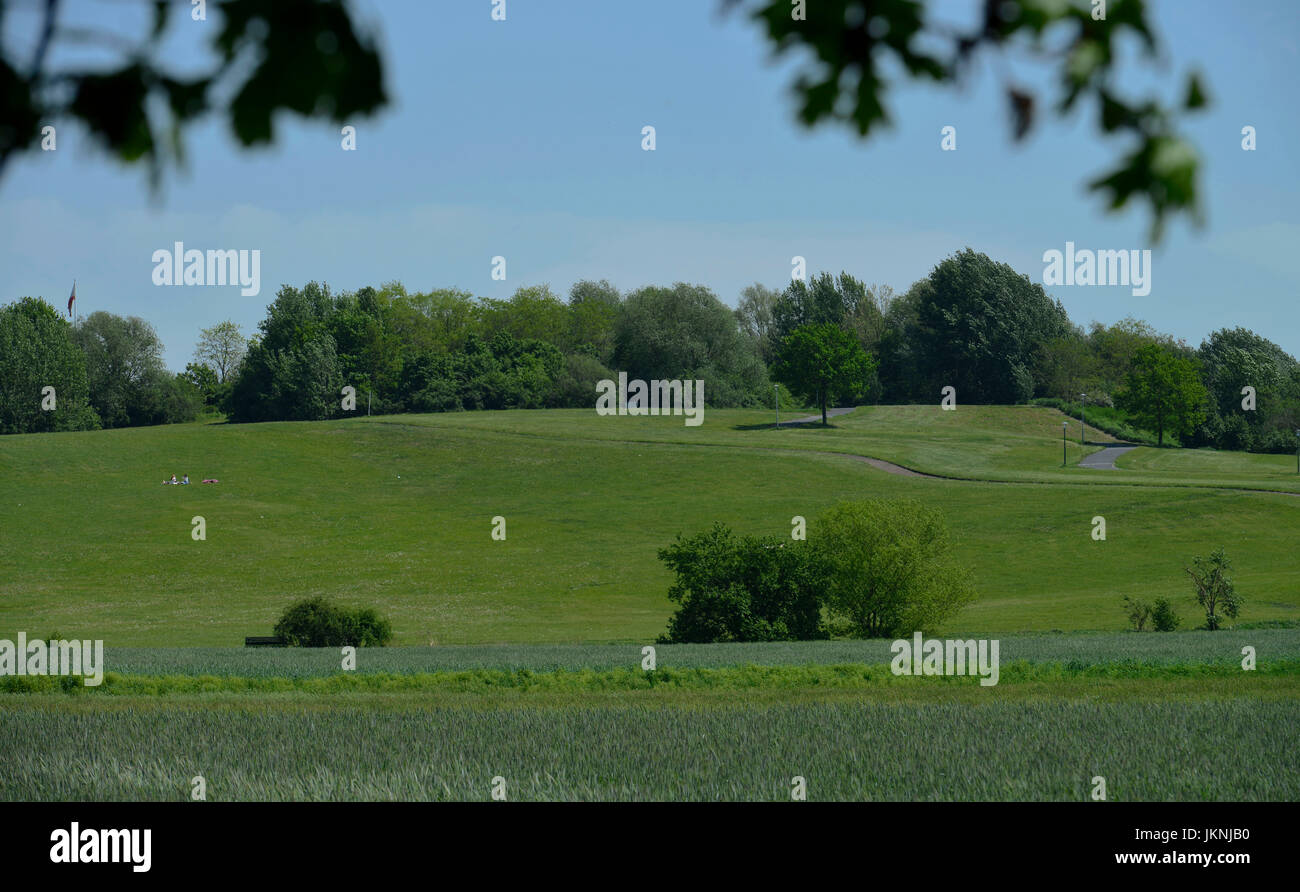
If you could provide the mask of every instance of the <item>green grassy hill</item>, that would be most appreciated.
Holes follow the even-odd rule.
[[[1123,595],[1175,598],[1187,626],[1197,623],[1182,565],[1221,544],[1236,561],[1247,621],[1300,619],[1300,551],[1293,547],[1300,497],[1256,490],[1300,491],[1293,458],[1143,448],[1124,456],[1116,473],[1075,468],[1085,451],[1072,424],[1067,467],[1062,469],[1061,414],[1034,407],[964,407],[945,413],[936,407],[868,407],[836,420],[834,428],[771,430],[769,412],[708,410],[703,427],[687,428],[680,418],[604,418],[577,410],[376,417],[325,423],[179,426],[0,438],[0,634],[102,638],[111,646],[227,646],[268,631],[286,603],[316,593],[379,608],[392,619],[398,644],[645,642],[662,632],[671,609],[665,594],[670,579],[655,554],[678,533],[692,533],[720,520],[744,532],[786,535],[793,515],[812,517],[841,498],[912,496],[944,509],[959,553],[974,570],[981,598],[954,621],[952,633],[991,635],[1040,630],[1121,629]],[[894,477],[850,456],[872,456],[959,480]],[[217,485],[161,486],[172,473],[221,479]],[[1108,541],[1092,541],[1092,517],[1106,517]],[[494,515],[507,517],[507,541],[489,536]],[[191,540],[191,517],[206,519],[207,541]]]

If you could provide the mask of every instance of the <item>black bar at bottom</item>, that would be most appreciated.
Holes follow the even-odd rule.
[[[145,879],[382,881],[404,875],[436,879],[581,878],[628,882],[634,888],[699,876],[755,877],[769,882],[786,873],[813,879],[848,869],[865,879],[892,876],[944,876],[957,869],[992,878],[1084,877],[1102,874],[1184,875],[1191,870],[1227,880],[1252,867],[1287,869],[1296,856],[1293,829],[1300,807],[1291,803],[772,803],[768,804],[394,803],[193,803],[6,803],[0,806],[0,860],[9,879],[29,873]],[[99,831],[148,829],[148,871],[143,870],[143,838]],[[118,845],[119,862],[84,863],[81,854],[111,856]],[[69,849],[74,821],[80,844],[74,863]]]

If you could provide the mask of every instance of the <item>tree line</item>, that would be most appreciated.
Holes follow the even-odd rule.
[[[193,420],[203,405],[202,396],[185,376],[169,373],[162,359],[163,346],[152,326],[138,317],[123,317],[105,312],[94,312],[74,326],[51,305],[40,299],[26,297],[0,308],[0,434],[76,430],[160,424]]]
[[[193,362],[178,376],[165,371],[157,336],[145,321],[98,312],[72,326],[44,301],[25,298],[0,310],[0,429],[10,432],[151,424],[192,419],[205,405],[238,422],[324,419],[343,416],[342,388],[355,387],[358,407],[381,413],[593,406],[596,382],[623,371],[638,379],[705,378],[710,407],[771,407],[775,391],[784,406],[937,402],[943,387],[954,387],[960,403],[1016,404],[1038,400],[1075,402],[1084,392],[1088,408],[1114,410],[1161,442],[1283,453],[1295,447],[1292,431],[1300,425],[1300,364],[1276,344],[1244,328],[1216,330],[1196,349],[1133,318],[1082,328],[1040,286],[1008,266],[967,248],[948,257],[902,294],[845,274],[820,273],[777,290],[757,283],[745,288],[734,311],[705,286],[683,283],[621,292],[607,281],[579,281],[563,299],[545,285],[521,287],[508,299],[480,298],[456,288],[413,293],[397,282],[337,294],[323,283],[281,287],[253,337],[246,340],[232,321],[204,330]],[[42,411],[38,395],[46,383],[59,389],[58,411]]]

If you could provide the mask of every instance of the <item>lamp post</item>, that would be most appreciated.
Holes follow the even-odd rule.
[[[1086,445],[1084,437],[1085,437],[1086,427],[1086,393],[1080,393],[1081,405],[1081,445]]]
[[[1067,466],[1066,451],[1067,445],[1067,441],[1066,437],[1068,425],[1068,421],[1062,421],[1063,429],[1063,459],[1062,466],[1063,468]]]

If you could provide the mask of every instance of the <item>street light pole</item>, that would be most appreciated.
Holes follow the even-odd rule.
[[[1081,403],[1081,445],[1086,445],[1085,441],[1086,425],[1086,393],[1080,393]]]

